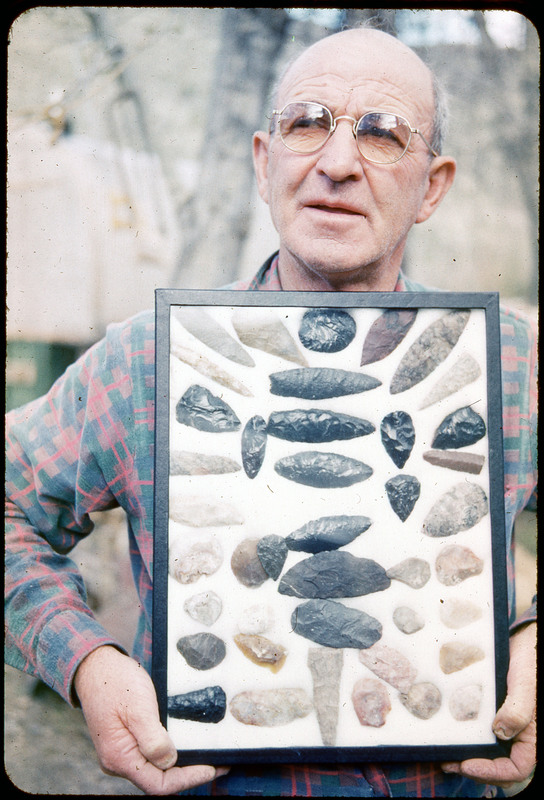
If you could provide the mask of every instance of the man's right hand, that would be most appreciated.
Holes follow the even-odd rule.
[[[110,646],[102,646],[88,655],[79,666],[75,676],[75,687],[91,737],[97,752],[101,768],[105,773],[125,778],[149,795],[170,795],[205,783],[228,772],[227,768],[202,765],[176,767],[177,751],[166,730],[160,722],[156,694],[150,676],[136,661]]]

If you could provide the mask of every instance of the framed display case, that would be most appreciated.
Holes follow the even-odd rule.
[[[162,718],[179,751],[179,763],[325,762],[458,759],[496,756],[505,752],[490,726],[505,693],[508,652],[498,296],[493,293],[312,293],[157,290],[156,297],[156,387],[153,672]]]

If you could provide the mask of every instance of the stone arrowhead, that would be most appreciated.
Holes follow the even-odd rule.
[[[400,474],[388,480],[385,485],[388,498],[392,508],[399,518],[404,522],[409,517],[420,495],[420,484],[417,478],[413,476]]]
[[[415,442],[415,431],[412,419],[408,413],[401,411],[396,411],[384,416],[380,427],[381,439],[386,451],[398,468],[403,468],[411,453]]]
[[[176,405],[176,418],[178,422],[205,432],[226,432],[238,430],[241,425],[240,421],[229,405],[202,386],[194,385],[188,388]]]
[[[469,406],[466,406],[455,411],[447,416],[439,426],[435,433],[432,443],[432,447],[437,449],[444,450],[450,448],[455,449],[467,446],[475,443],[484,437],[486,433],[486,426],[482,417]]]
[[[361,360],[361,366],[379,361],[392,353],[404,338],[414,323],[418,310],[404,309],[386,309],[370,327],[364,342]]]
[[[371,467],[358,460],[334,453],[326,453],[319,451],[304,451],[285,457],[276,462],[274,470],[283,477],[302,484],[318,488],[338,488],[347,487],[367,479],[372,475],[373,471]]]
[[[245,473],[251,479],[255,478],[262,466],[265,455],[267,440],[266,422],[260,415],[254,415],[246,424],[242,433],[241,445],[242,461]]]
[[[410,347],[401,361],[391,381],[390,388],[391,395],[403,392],[420,382],[434,371],[439,364],[443,362],[450,353],[457,342],[467,324],[470,314],[470,310],[452,310],[428,326]]]
[[[344,350],[354,339],[356,332],[356,323],[352,316],[345,310],[332,308],[328,309],[317,308],[306,311],[303,316],[299,330],[299,338],[301,342],[307,349],[318,352],[333,353]]]
[[[334,648],[368,648],[381,638],[382,627],[379,621],[362,611],[347,607],[340,603],[330,600],[321,600],[317,599],[308,601],[296,608],[291,617],[291,624],[294,632],[318,644]]]
[[[188,693],[169,696],[167,702],[167,712],[170,717],[207,723],[218,723],[224,718],[226,711],[226,694],[220,686],[211,686],[201,690],[192,691]]]
[[[357,558],[347,551],[333,550],[320,552],[297,563],[286,572],[279,583],[278,590],[281,594],[303,598],[327,598],[356,597],[387,589],[391,584],[383,567],[371,559]]]

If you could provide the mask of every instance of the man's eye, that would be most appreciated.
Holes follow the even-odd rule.
[[[397,140],[397,138],[391,130],[378,127],[367,128],[364,132],[363,130],[363,135],[376,137],[379,138],[385,138],[393,140]]]
[[[318,128],[329,127],[323,120],[307,117],[302,117],[292,122],[291,129],[310,128]]]

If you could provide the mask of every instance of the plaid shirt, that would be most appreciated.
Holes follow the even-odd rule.
[[[83,580],[68,553],[93,527],[89,514],[119,505],[126,511],[132,568],[141,605],[140,621],[133,654],[148,670],[151,663],[153,515],[154,397],[154,314],[150,311],[109,327],[106,336],[71,366],[45,396],[7,415],[6,604],[6,660],[10,665],[39,677],[74,705],[73,680],[77,667],[87,654],[102,644],[117,644],[93,617],[87,605]],[[498,791],[442,772],[438,764],[423,764],[286,766],[269,768],[233,768],[230,775],[187,794],[295,796],[391,796],[414,797],[494,796]],[[515,516],[533,501],[536,484],[536,335],[525,318],[503,309],[501,315],[505,460],[505,498],[509,563],[509,604],[512,627],[535,617],[534,607],[515,621],[514,572],[512,537]],[[270,258],[253,280],[228,287],[243,290],[281,290],[276,259]],[[396,291],[425,290],[400,275]]]

